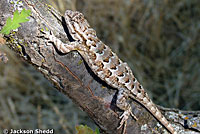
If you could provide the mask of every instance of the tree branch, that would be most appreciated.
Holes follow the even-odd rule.
[[[23,5],[7,3],[9,2],[6,0],[0,0],[0,16],[1,14],[0,23],[1,21],[0,29],[4,25],[8,16],[12,16],[15,9],[25,8],[27,9],[31,9],[32,14],[30,18],[29,22],[23,23],[21,27],[17,31],[3,37],[7,40],[6,46],[7,45],[16,52],[28,62],[35,66],[45,77],[55,85],[58,90],[69,97],[91,117],[103,132],[110,134],[117,133],[121,133],[122,129],[118,130],[116,129],[119,125],[119,116],[123,113],[115,105],[117,90],[113,89],[104,82],[99,79],[90,69],[79,54],[75,51],[69,53],[64,55],[57,51],[52,43],[43,37],[42,30],[46,30],[51,31],[64,42],[69,42],[66,33],[67,31],[66,26],[60,13],[47,5],[45,1],[37,0],[22,0]],[[133,112],[139,120],[137,121],[130,117],[128,121],[127,130],[127,134],[150,133],[164,133],[165,129],[159,123],[143,106],[133,100],[129,100],[133,110]],[[183,133],[187,131],[200,133],[200,112],[194,112],[188,111],[188,112],[172,109],[168,109],[159,107],[168,120],[172,123],[176,130],[180,131]]]

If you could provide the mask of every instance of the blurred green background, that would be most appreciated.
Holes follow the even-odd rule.
[[[156,104],[166,107],[171,107],[186,110],[199,110],[200,108],[200,26],[200,0],[163,0],[159,1],[151,0],[64,0],[50,0],[49,2],[62,13],[67,9],[77,10],[83,13],[91,25],[97,32],[98,37],[106,44],[110,46],[114,52],[116,52],[122,60],[127,62],[132,69],[136,77],[142,84]],[[5,52],[10,60],[5,64],[0,62],[0,134],[4,128],[22,129],[32,129],[39,128],[44,129],[53,128],[56,134],[75,134],[75,126],[81,124],[86,124],[92,128],[96,127],[92,121],[69,99],[60,93],[33,67],[22,60],[4,45],[0,50]]]

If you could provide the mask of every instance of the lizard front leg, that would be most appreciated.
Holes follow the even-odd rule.
[[[120,88],[117,96],[117,101],[116,103],[117,107],[121,109],[122,110],[124,110],[123,114],[120,116],[120,120],[121,119],[119,127],[117,129],[121,128],[124,124],[123,133],[124,134],[125,134],[126,129],[127,121],[130,115],[136,120],[138,120],[136,116],[132,113],[132,109],[129,103],[127,103],[128,95],[129,94],[125,91],[128,89]]]
[[[48,33],[43,31],[45,38],[49,39],[49,41],[53,42],[55,46],[58,50],[59,51],[65,54],[65,53],[69,53],[69,52],[74,50],[78,50],[82,47],[80,47],[82,43],[80,41],[76,41],[67,43],[64,43],[56,37],[55,36],[52,32]]]

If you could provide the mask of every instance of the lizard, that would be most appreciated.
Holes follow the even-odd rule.
[[[96,32],[93,28],[91,28],[88,22],[85,18],[83,14],[77,11],[66,10],[66,11],[64,16],[69,33],[73,39],[69,44],[64,43],[60,40],[52,33],[46,35],[49,40],[54,43],[54,44],[59,51],[65,54],[71,52],[69,51],[77,50],[81,55],[93,72],[102,80],[112,87],[118,90],[116,103],[117,107],[124,111],[120,117],[120,121],[119,125],[117,129],[121,128],[124,125],[122,134],[125,134],[126,124],[127,126],[127,121],[130,115],[137,120],[137,117],[132,113],[132,109],[130,105],[127,101],[128,98],[134,99],[145,107],[171,134],[177,134],[177,133],[172,126],[162,114],[155,104],[151,100],[141,84],[138,81],[133,74],[132,71],[126,62],[124,62],[118,58],[118,56],[112,51],[110,47],[106,45],[97,37]]]

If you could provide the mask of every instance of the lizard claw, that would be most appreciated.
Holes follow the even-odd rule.
[[[131,112],[133,111],[130,111],[130,114],[137,122],[138,118]]]
[[[119,118],[121,119],[119,127],[116,129],[120,129],[123,125],[124,124],[128,123],[127,122],[127,120],[130,114],[128,111],[129,110],[125,111],[124,112]]]
[[[128,110],[124,111],[124,112],[119,118],[121,119],[119,127],[117,129],[121,128],[123,125],[124,123],[125,125],[126,126],[128,118],[129,118],[129,114],[130,115],[136,120],[138,120],[136,116],[132,113],[131,108],[131,106]]]
[[[38,37],[50,38],[49,37],[50,34],[51,36],[51,32],[48,32],[44,30],[40,29],[40,31],[42,34],[42,36],[39,32],[37,36]]]
[[[136,116],[132,113],[131,107],[129,107],[129,109],[123,112],[123,113],[119,118],[121,119],[119,127],[116,128],[119,129],[124,125],[122,134],[125,134],[127,124],[127,120],[128,120],[130,114],[135,120],[138,120]]]

